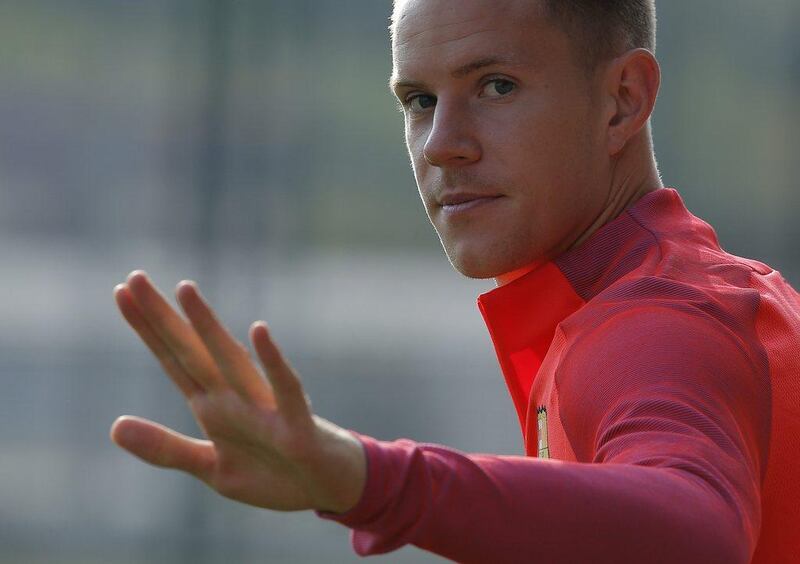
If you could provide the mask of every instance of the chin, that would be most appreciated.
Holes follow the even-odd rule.
[[[467,278],[476,279],[490,279],[501,275],[511,270],[506,268],[502,261],[493,260],[486,255],[482,256],[467,256],[445,251],[450,262],[454,269]]]
[[[531,266],[541,261],[541,255],[535,252],[531,253],[514,253],[512,249],[500,246],[500,249],[489,246],[488,248],[470,249],[463,247],[456,249],[444,247],[445,252],[453,268],[466,277],[473,279],[485,279],[496,278]]]

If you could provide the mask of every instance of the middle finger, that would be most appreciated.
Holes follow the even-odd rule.
[[[220,321],[199,291],[195,283],[191,281],[183,281],[178,286],[176,293],[178,301],[198,335],[202,340],[226,379],[240,394],[249,399],[265,401],[267,405],[274,406],[273,394],[267,382],[251,359],[248,349],[232,335]]]

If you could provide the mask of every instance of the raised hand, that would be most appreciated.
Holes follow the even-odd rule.
[[[207,440],[191,438],[153,422],[136,417],[124,416],[117,419],[111,429],[111,438],[116,444],[149,463],[190,473],[224,496],[252,505],[283,511],[312,509],[343,513],[356,504],[364,487],[367,463],[361,445],[351,433],[313,414],[299,378],[272,339],[264,321],[251,324],[249,335],[266,376],[252,360],[248,349],[233,337],[218,320],[193,282],[183,281],[177,286],[176,297],[189,321],[175,311],[142,271],[133,271],[114,291],[115,300],[123,316],[157,358],[165,371],[185,397]]]

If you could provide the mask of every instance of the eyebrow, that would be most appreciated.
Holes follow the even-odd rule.
[[[496,56],[489,56],[480,58],[460,66],[451,71],[450,75],[454,78],[463,78],[486,67],[510,63],[510,59]],[[424,83],[416,81],[403,79],[393,76],[389,79],[389,88],[393,92],[402,87],[423,87]]]

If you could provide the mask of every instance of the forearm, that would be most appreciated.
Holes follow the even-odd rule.
[[[406,441],[387,443],[360,436],[367,450],[369,467],[366,488],[358,505],[345,515],[319,514],[354,528],[353,546],[360,555],[388,552],[409,543],[459,562],[506,562],[538,560],[544,562],[621,561],[676,562],[747,562],[753,541],[745,536],[735,503],[724,499],[716,490],[689,472],[625,464],[587,464],[552,462],[528,458],[465,454],[434,445],[421,445]]]

